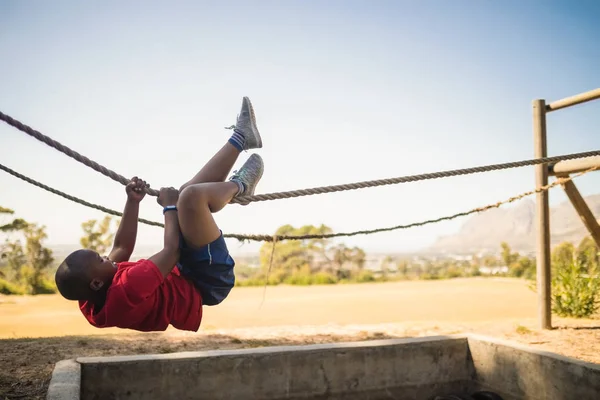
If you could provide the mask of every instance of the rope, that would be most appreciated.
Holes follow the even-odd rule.
[[[115,172],[82,155],[57,141],[45,135],[1,112],[0,113],[0,119],[8,124],[63,153],[79,162],[124,185],[128,184],[130,180]],[[156,190],[147,188],[147,193],[154,196],[158,196],[159,192]]]
[[[399,177],[320,187],[235,198],[230,203],[245,204],[253,202],[291,198],[359,189],[442,178],[507,169],[543,164],[549,164],[561,161],[596,156],[600,156],[600,150],[570,154],[559,156],[541,158],[461,169],[449,170],[423,174]],[[5,114],[0,111],[0,119],[12,126],[91,168],[120,183],[126,185],[130,180],[86,157]],[[158,190],[147,188],[146,191],[149,195],[158,196]]]
[[[269,266],[266,274],[265,281],[265,285],[263,290],[263,294],[261,302],[259,306],[259,310],[261,309],[263,305],[266,298],[266,293],[270,275],[273,263],[276,246],[276,245],[278,238],[277,236],[273,236],[272,245],[269,261]]]
[[[388,185],[428,180],[501,170],[543,164],[549,164],[565,160],[584,158],[600,155],[600,150],[586,152],[527,160],[460,169],[442,171],[438,172],[384,179],[321,187],[257,195],[245,197],[239,197],[237,201],[250,202],[255,202],[291,198],[360,189]]]
[[[0,169],[26,182],[43,189],[49,192],[67,199],[73,202],[104,212],[104,213],[116,216],[121,217],[122,213],[84,200],[55,189],[48,186],[23,175],[1,164],[0,165]],[[138,221],[148,225],[160,227],[164,227],[164,225],[158,222],[142,219]]]
[[[580,173],[567,177],[562,177],[558,178],[552,183],[496,203],[447,216],[404,225],[398,225],[390,227],[350,232],[343,232],[327,234],[287,235],[241,234],[223,234],[227,238],[233,238],[242,241],[248,240],[252,241],[273,242],[273,252],[277,241],[288,240],[297,240],[322,239],[340,237],[350,237],[360,235],[365,235],[417,227],[450,220],[500,207],[505,204],[511,203],[533,194],[542,192],[588,173],[599,169],[599,167],[594,167]],[[79,204],[116,216],[122,216],[122,213],[99,205],[94,204],[50,187],[25,176],[1,164],[0,169],[26,182]],[[164,227],[164,224],[139,218],[138,221],[145,224],[153,226]]]

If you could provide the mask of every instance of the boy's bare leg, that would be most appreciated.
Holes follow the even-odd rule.
[[[238,116],[233,135],[229,140],[207,163],[192,179],[181,186],[180,191],[191,185],[209,182],[221,182],[225,181],[242,150],[262,148],[262,140],[256,124],[256,120],[252,104],[248,98],[244,96],[240,113]]]
[[[226,143],[206,164],[192,179],[180,187],[180,192],[188,186],[200,183],[215,182],[224,182],[238,158],[240,151],[234,147],[231,143]]]
[[[199,248],[211,243],[220,237],[221,232],[214,220],[212,213],[218,212],[228,204],[234,197],[239,196],[253,195],[256,186],[262,176],[264,168],[262,158],[254,153],[240,169],[238,173],[228,182],[201,183],[189,185],[181,192],[178,203],[180,229],[188,245]]]

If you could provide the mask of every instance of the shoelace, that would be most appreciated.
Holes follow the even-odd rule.
[[[234,170],[231,177],[230,176],[230,180],[240,180],[242,177],[242,175],[239,170]]]
[[[231,130],[236,128],[236,125],[234,124],[232,125],[223,129],[226,129]],[[237,122],[239,119],[239,114],[237,114],[236,119]]]

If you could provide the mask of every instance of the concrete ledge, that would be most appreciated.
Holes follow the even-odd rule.
[[[166,398],[219,400],[224,399],[359,399],[380,397],[395,398],[427,398],[442,390],[465,390],[473,376],[466,338],[438,337],[304,346],[291,346],[225,351],[190,352],[170,355],[99,358],[79,358],[83,372],[82,399],[162,399]]]
[[[81,391],[81,367],[79,363],[74,360],[64,360],[57,363],[53,372],[49,386],[46,399],[49,400],[79,400]]]
[[[212,350],[181,352],[166,354],[155,354],[120,356],[78,357],[75,361],[82,364],[104,363],[103,364],[159,360],[190,359],[200,357],[208,357],[234,355],[272,354],[294,352],[318,351],[323,350],[362,348],[388,346],[394,346],[406,344],[414,344],[453,340],[457,340],[467,344],[468,335],[449,335],[447,336],[433,336],[413,338],[390,339],[331,343],[307,345],[275,346],[228,350]]]
[[[476,375],[475,379],[481,388],[493,390],[507,399],[536,399],[569,400],[600,399],[600,365],[586,362],[545,351],[538,350],[510,341],[494,339],[478,335],[468,335],[468,341]]]
[[[517,343],[476,335],[445,336],[300,346],[285,346],[251,349],[192,352],[158,355],[103,357],[87,357],[58,362],[48,392],[48,400],[69,399],[162,399],[166,398],[223,400],[244,399],[286,400],[317,399],[347,400],[358,399],[389,399],[428,400],[436,395],[491,390],[503,396],[504,400],[595,400],[600,399],[600,365],[586,362],[531,348]]]

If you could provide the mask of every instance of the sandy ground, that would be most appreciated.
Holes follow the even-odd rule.
[[[225,349],[287,344],[303,344],[451,334],[473,332],[500,338],[505,338],[586,361],[600,363],[600,320],[579,320],[555,319],[553,331],[536,330],[535,309],[535,296],[523,281],[504,279],[462,279],[447,281],[431,281],[304,287],[268,287],[263,305],[263,288],[236,288],[229,299],[220,306],[206,308],[202,328],[197,333],[168,330],[163,333],[141,333],[113,329],[99,330],[88,325],[72,302],[65,301],[58,296],[16,297],[0,297],[0,370],[0,399],[43,399],[54,364],[59,360],[81,356],[158,353],[212,349]]]
[[[307,287],[295,286],[267,287],[266,294],[263,287],[236,288],[224,303],[216,307],[205,307],[201,331],[227,329],[289,325],[364,324],[427,321],[458,323],[535,317],[536,303],[535,293],[528,289],[526,281],[506,279],[489,279],[482,278],[438,281],[418,281],[368,284],[328,285]],[[89,325],[82,316],[75,302],[69,302],[57,295],[28,297],[4,297],[0,304],[0,338],[38,337],[118,333],[123,331],[116,329],[100,330]]]

